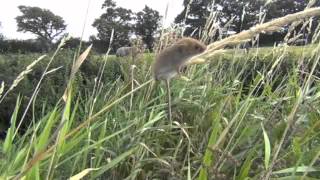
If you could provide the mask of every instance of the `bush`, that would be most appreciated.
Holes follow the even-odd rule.
[[[0,52],[3,53],[23,53],[21,54],[29,53],[33,53],[40,52],[44,51],[43,47],[39,41],[31,39],[29,40],[7,40],[3,39],[5,40],[0,40]]]
[[[35,116],[42,115],[44,110],[41,104],[45,104],[45,109],[51,109],[63,94],[66,84],[68,80],[74,55],[74,51],[68,50],[62,50],[56,57],[52,64],[50,69],[62,67],[53,73],[47,75],[42,83],[40,90],[37,97],[37,103],[35,111],[36,112]],[[16,103],[16,98],[20,95],[22,99],[22,105],[20,109],[25,109],[29,99],[34,91],[36,85],[40,79],[43,72],[49,60],[50,55],[49,55],[37,64],[33,69],[5,99],[0,105],[0,121],[9,122]],[[7,87],[12,84],[14,80],[19,74],[22,71],[30,64],[42,54],[35,53],[31,54],[28,54],[8,54],[0,55],[0,82],[4,81]],[[82,66],[75,82],[82,94],[92,91],[95,83],[95,80],[103,62],[103,56],[91,54],[87,59]],[[109,57],[106,66],[105,71],[102,78],[102,82],[113,82],[119,78],[122,74],[119,62],[115,57]],[[30,111],[27,118],[29,121],[24,122],[28,125],[33,118],[32,116],[32,112]]]

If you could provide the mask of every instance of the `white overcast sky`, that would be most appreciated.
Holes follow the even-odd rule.
[[[5,0],[7,1],[3,2],[0,7],[0,23],[1,21],[0,33],[4,34],[5,37],[12,39],[25,39],[34,38],[35,36],[29,33],[16,32],[17,28],[16,24],[15,17],[21,14],[18,8],[19,5],[34,6],[51,10],[55,14],[61,16],[65,21],[67,25],[67,30],[72,36],[77,37],[81,36],[86,15],[86,12],[89,2],[90,1],[89,13],[84,34],[84,39],[88,39],[89,36],[97,33],[97,31],[91,26],[95,18],[97,18],[104,12],[101,10],[101,6],[105,0]],[[183,8],[182,6],[183,0],[114,0],[117,4],[119,6],[130,9],[135,12],[137,12],[143,9],[145,5],[147,5],[152,8],[160,12],[161,15],[164,16],[167,4],[169,2],[168,17],[165,23],[167,26],[173,21],[177,14],[181,12]]]

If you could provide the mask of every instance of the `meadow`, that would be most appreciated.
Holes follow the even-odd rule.
[[[171,84],[173,120],[171,125],[167,117],[167,101],[164,83],[153,83],[150,66],[154,59],[154,54],[145,54],[137,59],[132,90],[130,76],[131,58],[117,58],[111,55],[98,55],[91,51],[78,72],[74,71],[79,53],[77,50],[65,50],[59,49],[54,53],[49,54],[32,67],[26,68],[41,56],[40,54],[8,54],[0,56],[0,78],[5,80],[5,90],[10,89],[10,82],[16,82],[16,86],[3,99],[0,105],[2,118],[11,122],[1,124],[2,130],[9,128],[0,141],[0,179],[68,179],[135,179],[240,179],[264,179],[269,174],[272,179],[320,179],[319,164],[320,147],[319,120],[320,115],[319,70],[318,66],[320,45],[316,43],[308,46],[292,46],[251,48],[248,53],[238,48],[230,49],[207,60],[209,63],[189,66],[185,75],[189,80],[176,78]],[[24,72],[19,81],[14,81],[20,72]],[[33,94],[28,112],[23,115]],[[49,62],[49,68],[44,72]]]

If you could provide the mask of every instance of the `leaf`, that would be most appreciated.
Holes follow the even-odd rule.
[[[10,128],[7,130],[7,134],[5,140],[3,144],[3,152],[6,154],[10,153],[13,145],[13,141],[15,137],[16,125],[16,121],[18,116],[19,108],[21,104],[21,100],[19,95],[16,102],[16,105],[13,113],[10,120],[11,124]]]
[[[101,139],[93,144],[90,145],[69,156],[57,165],[58,166],[59,166],[64,163],[70,161],[70,159],[74,158],[74,157],[78,156],[82,153],[96,147],[102,143],[122,133],[126,131],[135,124],[133,123],[126,127],[112,134]],[[80,139],[74,139],[65,146],[74,146],[80,142],[81,141],[81,137]],[[65,152],[67,152],[65,148],[64,151]],[[79,142],[77,142],[78,140]]]
[[[300,167],[295,168],[297,167],[286,168],[288,169],[283,169],[278,171],[274,171],[273,174],[277,174],[292,173],[296,168],[296,172],[320,172],[320,169],[319,168],[315,168],[306,166],[298,166]]]
[[[181,74],[180,79],[188,82],[190,82],[192,80],[187,77],[182,75]]]
[[[299,142],[299,138],[294,138],[292,142],[292,150],[293,152],[297,159],[298,158],[302,155],[300,154],[302,154],[301,145]]]
[[[92,44],[81,54],[73,65],[71,71],[71,73],[69,83],[72,81],[76,73],[79,69],[82,64],[87,57],[92,47]],[[66,102],[68,97],[69,85],[68,85],[62,97],[65,102]]]
[[[79,69],[82,64],[87,57],[92,47],[92,44],[81,54],[73,65],[71,72],[71,78],[73,78],[75,74]]]
[[[28,172],[26,176],[26,179],[29,180],[29,179],[36,180],[40,180],[40,172],[39,163],[35,163],[37,164],[33,165],[31,170],[29,171]]]
[[[83,178],[85,176],[92,171],[95,171],[101,169],[99,168],[89,168],[87,169],[86,169],[75,175],[69,178],[71,179],[68,180],[79,180]]]
[[[216,108],[212,113],[213,117],[212,126],[213,129],[211,133],[207,147],[210,147],[216,143],[219,137],[219,132],[221,131],[221,127],[219,123],[221,116],[219,109],[221,108]],[[207,168],[210,167],[214,160],[214,156],[213,152],[209,149],[207,148],[205,152],[205,154],[202,161],[203,161],[204,167],[201,168],[198,180],[207,180],[208,178]]]
[[[161,118],[165,117],[164,116],[164,114],[165,113],[161,112],[159,113],[146,123],[144,124],[140,131],[142,133],[148,129],[150,126],[151,128],[153,124],[158,121],[162,119]]]
[[[139,148],[135,147],[123,153],[114,159],[110,161],[107,165],[101,167],[98,173],[94,175],[93,179],[95,179],[102,174],[108,170],[112,168],[117,165],[126,158],[133,153]]]
[[[240,170],[240,171],[239,175],[237,179],[242,180],[248,179],[247,178],[253,162],[255,158],[255,153],[256,147],[255,147],[251,149],[248,153],[247,157]]]
[[[1,97],[4,90],[4,86],[5,87],[4,81],[2,81],[0,89],[0,97]]]
[[[46,146],[48,142],[49,138],[51,134],[52,128],[54,124],[57,119],[57,107],[55,107],[53,111],[50,114],[49,118],[48,119],[44,119],[46,120],[46,124],[45,127],[41,133],[39,137],[38,144],[37,142],[36,148],[37,152],[38,152],[44,149]]]
[[[263,126],[263,124],[261,124],[261,125],[263,132],[264,139],[265,151],[265,156],[264,161],[265,165],[265,169],[268,169],[270,160],[271,152],[271,147],[269,138]]]
[[[294,180],[295,179],[300,180],[300,179],[309,180],[320,180],[318,178],[314,178],[308,177],[307,178],[302,176],[294,176]],[[292,180],[293,178],[292,176],[285,176],[287,177],[283,177],[271,178],[271,180]]]
[[[24,160],[27,154],[27,148],[25,147],[21,149],[16,155],[14,160],[12,169],[14,170],[16,169],[20,169],[22,167],[23,163]]]

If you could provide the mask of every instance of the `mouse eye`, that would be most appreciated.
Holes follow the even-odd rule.
[[[203,52],[203,48],[200,46],[196,46],[195,49],[197,52]]]

